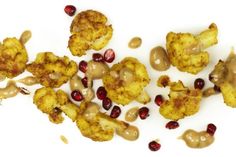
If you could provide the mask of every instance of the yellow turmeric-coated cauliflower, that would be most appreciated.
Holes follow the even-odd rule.
[[[178,120],[184,118],[185,116],[189,116],[194,114],[198,112],[199,111],[200,103],[202,97],[202,93],[201,90],[197,89],[195,89],[191,90],[184,86],[182,82],[180,81],[176,82],[170,82],[169,81],[168,86],[170,86],[169,100],[165,100],[161,105],[159,109],[160,114],[164,117],[168,119],[174,120]],[[166,79],[166,77],[161,77],[161,79]],[[160,80],[158,80],[158,82],[163,82]]]
[[[196,74],[201,71],[204,67],[206,67],[209,62],[209,55],[207,51],[203,51],[207,48],[218,43],[217,38],[218,31],[217,27],[214,23],[210,25],[208,29],[204,31],[197,35],[193,35],[189,33],[177,33],[171,32],[167,34],[166,40],[166,44],[168,55],[172,65],[177,67],[180,71],[188,72],[189,73]]]
[[[41,85],[48,87],[57,88],[61,86],[61,85],[65,83],[78,71],[76,62],[75,62],[71,60],[66,56],[62,57],[59,57],[55,55],[51,52],[45,52],[43,53],[39,53],[36,58],[35,61],[27,65],[27,70],[33,74],[39,81]]]
[[[103,77],[103,82],[104,86],[107,91],[108,97],[113,101],[119,104],[126,105],[130,103],[132,101],[137,99],[140,102],[145,104],[146,103],[150,101],[150,97],[144,92],[143,93],[144,87],[148,84],[150,80],[147,72],[145,66],[141,63],[135,58],[131,57],[126,57],[119,63],[112,66],[109,73]],[[140,94],[144,94],[141,97]]]
[[[13,78],[24,72],[28,59],[28,55],[24,45],[29,39],[31,37],[31,33],[29,31],[25,31],[24,34],[23,32],[20,39],[14,38],[7,38],[3,40],[3,43],[0,43],[0,76],[2,77]]]
[[[214,70],[210,73],[209,77],[210,81],[214,83],[217,87],[219,87],[224,99],[224,101],[226,104],[227,105],[234,108],[236,107],[236,55],[233,53],[235,52],[231,52],[226,61],[222,61],[221,59],[215,67]]]
[[[83,136],[87,137],[95,141],[107,141],[112,139],[116,130],[119,129],[121,130],[127,128],[128,126],[128,124],[109,117],[109,116],[99,111],[99,107],[96,103],[90,102],[82,102],[79,107],[80,111],[80,112],[76,121],[77,125],[81,132]]]
[[[41,110],[44,113],[48,114],[49,118],[50,121],[57,124],[60,123],[62,123],[64,119],[62,115],[62,112],[66,114],[72,121],[75,121],[78,115],[79,111],[79,110],[78,106],[72,103],[69,99],[67,95],[64,91],[60,90],[59,89],[56,93],[52,88],[47,87],[43,87],[41,88],[36,90],[35,95],[34,93],[33,101],[36,105],[40,111]]]
[[[97,11],[91,10],[88,10],[81,12],[76,16],[72,22],[70,29],[71,34],[68,44],[68,46],[71,52],[74,56],[80,56],[85,55],[87,50],[93,49],[96,50],[100,50],[107,45],[112,36],[113,32],[112,26],[107,24],[107,20],[106,16],[101,13]]]

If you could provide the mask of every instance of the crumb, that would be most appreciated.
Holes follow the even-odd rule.
[[[65,144],[68,144],[68,139],[63,135],[60,136],[61,141]]]

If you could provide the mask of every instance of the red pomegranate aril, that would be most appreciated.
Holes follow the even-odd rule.
[[[98,62],[104,62],[104,60],[103,56],[99,53],[94,53],[92,57],[93,59],[93,61]]]
[[[159,144],[159,143],[155,141],[151,141],[148,146],[150,147],[148,148],[152,151],[157,151],[161,148],[161,144]]]
[[[85,77],[81,79],[81,81],[84,87],[87,88],[88,86],[88,79],[85,75]]]
[[[118,118],[120,116],[121,112],[121,110],[119,106],[114,106],[112,109],[111,114],[110,112],[110,117],[113,118]]]
[[[168,129],[175,129],[179,127],[179,123],[176,121],[169,121],[166,125],[165,127]]]
[[[155,101],[156,105],[160,106],[164,101],[164,99],[162,95],[158,95],[155,97]]]
[[[149,116],[149,109],[147,107],[143,107],[139,109],[139,115],[140,119],[144,120],[145,119]]]
[[[113,49],[107,49],[104,54],[104,60],[108,63],[112,63],[114,61],[115,57],[115,53]]]
[[[105,110],[109,110],[112,106],[112,102],[110,98],[106,97],[106,98],[102,100],[102,105]]]
[[[72,91],[71,96],[75,101],[82,101],[84,99],[82,93],[81,95],[80,91],[76,90],[74,91]]]
[[[207,133],[209,133],[212,137],[214,135],[217,128],[214,124],[210,123],[209,125],[208,123],[207,129]]]
[[[204,80],[201,78],[197,78],[194,82],[194,88],[197,89],[201,89],[199,90],[203,89],[203,88],[205,84]]]
[[[80,60],[79,66],[79,70],[83,72],[84,74],[87,70],[87,62],[83,60],[81,62]]]
[[[107,94],[107,92],[103,86],[100,86],[97,90],[96,94],[98,99],[102,100],[106,98]]]
[[[70,16],[73,16],[74,15],[76,11],[76,7],[72,5],[66,5],[64,9],[65,13]]]

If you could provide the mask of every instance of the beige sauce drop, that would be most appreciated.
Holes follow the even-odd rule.
[[[88,62],[87,68],[86,75],[88,78],[89,79],[93,80],[96,79],[100,79],[109,72],[109,68],[107,64],[102,62],[96,62],[91,60],[91,61]]]
[[[74,75],[70,80],[70,88],[72,91],[77,90],[79,90],[83,96],[86,102],[88,102],[92,100],[95,96],[94,91],[91,87],[90,89],[90,85],[88,88],[85,88],[82,82],[80,77],[78,75]]]
[[[18,88],[15,82],[10,80],[9,82],[8,80],[7,86],[4,88],[0,88],[0,99],[4,99],[16,96],[21,90],[19,87]]]
[[[95,103],[89,102],[89,103],[86,109],[83,114],[87,121],[88,120],[92,120],[99,112],[99,107],[100,109],[99,105],[98,105]]]
[[[135,80],[134,73],[133,71],[128,68],[122,68],[120,71],[119,75],[119,79],[123,81],[125,84],[129,84]]]
[[[184,140],[187,146],[191,148],[204,148],[210,145],[214,142],[214,136],[212,136],[205,131],[198,132],[194,130],[190,129],[188,130],[186,130],[180,138],[180,139]]]
[[[225,63],[225,66],[227,70],[227,74],[225,79],[230,83],[231,83],[232,86],[236,88],[236,55],[233,53],[231,53],[227,59]]]
[[[39,80],[35,77],[31,76],[27,76],[27,77],[20,79],[17,81],[25,85],[31,86],[32,85],[38,84],[39,82]]]
[[[132,141],[137,140],[139,136],[139,131],[137,127],[130,125],[126,128],[121,130],[117,130],[117,134],[127,140]]]
[[[128,46],[130,48],[135,49],[141,46],[142,42],[142,39],[139,37],[135,37],[133,38],[129,41]]]
[[[126,112],[125,116],[125,120],[129,122],[132,122],[136,120],[138,116],[138,113],[139,107],[134,107],[130,109]]]
[[[160,71],[164,71],[168,69],[169,69],[170,65],[170,62],[165,49],[163,47],[159,46],[154,48],[153,48],[150,53],[150,65],[151,65],[153,69]]]

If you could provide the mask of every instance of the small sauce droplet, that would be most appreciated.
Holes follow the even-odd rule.
[[[214,136],[212,136],[208,133],[205,131],[198,132],[194,130],[190,129],[189,129],[187,130],[186,130],[180,138],[180,139],[184,140],[187,146],[191,148],[204,148],[210,145],[214,142]]]
[[[129,48],[135,49],[141,46],[142,42],[142,39],[139,37],[136,37],[132,38],[129,42],[128,47],[129,45]]]
[[[139,108],[138,107],[134,107],[130,109],[126,112],[125,119],[126,121],[131,122],[135,121],[137,119],[138,115]]]

